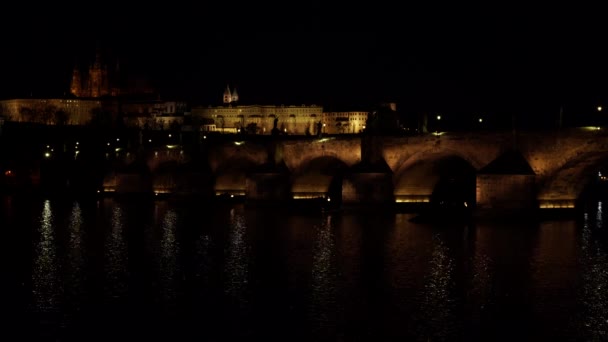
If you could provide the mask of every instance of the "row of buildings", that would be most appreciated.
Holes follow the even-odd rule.
[[[94,60],[85,71],[77,65],[73,71],[70,88],[70,95],[63,98],[25,98],[0,100],[0,115],[5,121],[20,122],[28,122],[51,125],[86,125],[97,122],[113,122],[120,119],[125,125],[153,129],[166,129],[187,124],[207,132],[232,133],[308,135],[327,134],[356,134],[365,129],[368,116],[368,111],[325,112],[320,105],[273,105],[241,104],[236,88],[231,89],[227,86],[218,105],[193,105],[180,101],[169,101],[159,98],[149,86],[138,87],[121,83],[120,71],[117,64],[112,71],[103,63],[98,49]]]

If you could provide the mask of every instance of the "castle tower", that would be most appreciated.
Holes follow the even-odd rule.
[[[80,72],[78,65],[75,65],[73,72],[70,89],[71,94],[72,94],[77,97],[81,97],[82,95],[82,82]]]
[[[238,94],[236,88],[237,87],[235,87],[232,92],[231,101],[232,102],[238,102],[239,96],[238,98]]]
[[[228,104],[232,102],[232,98],[231,91],[230,92],[229,86],[227,86],[225,92],[224,90],[223,101],[224,104]]]
[[[97,97],[101,96],[102,80],[102,73],[100,52],[98,48],[97,50],[94,63],[90,66],[89,73],[90,95],[92,97]]]

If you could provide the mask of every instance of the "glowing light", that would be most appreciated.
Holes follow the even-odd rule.
[[[49,156],[50,158],[50,153],[48,152],[47,152],[43,155],[48,158]]]
[[[110,142],[109,143],[108,141],[107,146],[110,146]]]
[[[238,146],[245,144],[244,143],[244,141],[235,141],[234,144]]]
[[[79,142],[76,142],[76,145],[79,145]]]
[[[119,139],[118,137],[116,140],[117,142],[121,140]]]
[[[421,195],[423,196],[411,195],[397,195],[395,199],[396,204],[397,203],[429,203],[431,199],[427,196]]]
[[[232,194],[229,196],[232,198],[234,198],[234,195]]]
[[[97,193],[100,193],[102,191],[98,190],[97,189]]]
[[[602,107],[600,106],[598,106],[597,109],[598,112],[601,112],[602,111]]]
[[[484,122],[483,121],[482,117],[481,119],[480,117],[478,121],[480,122],[478,123],[480,123]]]
[[[332,201],[331,200],[328,196],[327,201],[328,202]]]
[[[4,172],[5,176],[9,176],[12,175],[12,171],[10,170],[8,170]]]
[[[171,138],[173,136],[170,134],[168,134],[168,137]]]
[[[208,137],[204,136],[203,135],[203,139],[206,139]]]
[[[291,197],[295,200],[306,199],[321,199],[324,197],[322,193],[302,193],[298,194],[295,194]]]
[[[438,114],[436,118],[438,119],[436,120],[441,120],[441,116],[439,115]]]
[[[571,209],[575,208],[575,200],[540,200],[539,203],[539,208],[542,209]]]

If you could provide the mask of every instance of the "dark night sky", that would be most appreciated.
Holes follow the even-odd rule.
[[[28,96],[58,96],[67,90],[73,61],[92,59],[96,42],[122,59],[120,63],[135,73],[144,74],[160,88],[164,98],[178,96],[196,103],[216,105],[227,83],[237,87],[243,103],[312,103],[339,108],[365,108],[380,101],[395,101],[403,111],[421,111],[506,113],[513,112],[535,115],[557,112],[560,105],[583,112],[608,99],[608,30],[599,8],[497,6],[490,7],[450,5],[432,2],[416,7],[408,4],[358,7],[349,3],[339,6],[313,2],[287,2],[281,7],[223,2],[212,6],[181,6],[138,9],[107,5],[100,9],[68,8],[64,10],[39,8],[38,12],[26,16],[17,11],[13,23],[2,21],[0,35],[4,44],[0,58],[0,98]]]

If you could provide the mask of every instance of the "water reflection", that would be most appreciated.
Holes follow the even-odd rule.
[[[447,340],[453,332],[455,320],[454,314],[455,306],[454,296],[451,292],[453,289],[454,283],[453,278],[454,262],[449,254],[450,251],[439,234],[435,234],[433,238],[433,248],[426,283],[423,289],[424,293],[421,313],[424,331],[422,336],[434,341],[441,340]]]
[[[245,238],[246,234],[246,224],[243,212],[239,211],[235,208],[230,210],[230,215],[228,244],[226,248],[225,274],[224,291],[227,296],[232,303],[242,310],[246,309],[248,302],[247,289],[248,291],[249,253],[249,249]]]
[[[83,227],[83,217],[79,202],[74,202],[72,208],[68,223],[69,241],[68,259],[69,257],[68,269],[66,273],[67,277],[67,286],[69,286],[68,293],[70,297],[69,302],[73,304],[77,303],[84,288],[84,266],[85,262],[84,258],[83,249],[84,232]]]
[[[312,274],[311,289],[310,318],[313,325],[312,330],[312,336],[317,339],[321,336],[328,338],[335,336],[337,318],[340,314],[338,304],[336,300],[337,292],[336,282],[337,272],[335,265],[335,244],[333,232],[332,216],[327,216],[322,224],[315,226],[316,235],[313,250]]]
[[[555,337],[564,338],[571,333],[570,320],[572,316],[571,307],[575,306],[573,290],[576,286],[578,269],[577,258],[577,229],[574,221],[551,221],[541,223],[539,227],[538,244],[531,263],[533,292],[534,296],[532,300],[534,315],[538,320],[534,322],[535,330],[552,331]],[[551,316],[551,321],[546,319]]]
[[[126,219],[122,208],[119,203],[114,203],[112,210],[112,214],[109,234],[106,238],[104,247],[105,251],[105,284],[106,296],[112,298],[120,298],[124,296],[128,288],[127,279],[127,247],[123,236],[124,232],[123,225]]]
[[[482,324],[481,321],[484,311],[488,305],[492,295],[492,283],[491,260],[484,249],[480,248],[476,248],[473,257],[472,263],[471,284],[468,292],[467,301],[472,317],[472,323],[478,327]]]
[[[165,215],[162,224],[161,248],[160,267],[160,272],[163,296],[169,305],[175,305],[177,275],[179,274],[179,265],[177,262],[177,256],[179,248],[179,245],[176,239],[176,227],[178,223],[178,216],[174,210],[168,210]]]
[[[43,313],[56,311],[60,309],[60,301],[62,289],[58,266],[57,249],[55,238],[55,234],[52,209],[49,200],[44,200],[43,207],[40,218],[40,224],[38,229],[39,239],[36,250],[33,274],[32,292],[35,310]]]
[[[585,213],[581,240],[581,253],[582,281],[580,295],[580,301],[583,307],[578,319],[578,334],[584,335],[589,340],[604,340],[608,339],[608,255],[606,249],[601,240],[602,236],[598,234],[603,228],[603,215],[601,205],[599,201],[597,208],[596,222],[590,222],[588,213]]]

